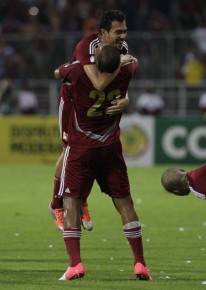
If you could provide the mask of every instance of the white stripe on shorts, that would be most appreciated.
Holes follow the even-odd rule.
[[[59,127],[60,139],[62,140],[63,135],[62,128],[62,114],[64,105],[64,101],[62,97],[61,97],[59,105]]]
[[[61,176],[60,183],[60,187],[58,195],[59,196],[61,197],[63,194],[64,190],[64,186],[65,172],[67,161],[67,159],[69,155],[70,148],[71,147],[67,146],[65,152],[64,158],[63,160],[63,164]]]

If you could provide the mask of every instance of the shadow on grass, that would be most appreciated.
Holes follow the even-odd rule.
[[[18,258],[20,259],[0,259],[0,262],[4,263],[7,262],[5,263],[9,262],[13,262],[20,263],[18,262],[25,263],[32,262],[49,263],[53,262],[54,263],[65,263],[65,259],[22,259]]]

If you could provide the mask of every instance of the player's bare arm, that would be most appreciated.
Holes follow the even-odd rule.
[[[85,64],[84,69],[88,77],[92,83],[94,87],[98,90],[104,90],[117,75],[119,73],[120,67],[113,73],[107,73],[105,72],[101,73],[97,68],[96,64],[89,64],[91,65],[86,65]],[[60,75],[59,74],[59,68],[58,68],[54,70],[54,75],[56,79],[61,79]]]
[[[57,68],[56,70],[55,68],[54,75],[56,79],[61,79],[59,73],[59,68]]]
[[[120,55],[121,57],[121,66],[125,65],[133,61],[138,62],[137,58],[136,58],[133,56],[128,54],[124,55],[122,54]]]
[[[120,67],[113,73],[107,73],[105,72],[101,73],[98,69],[96,65],[97,64],[90,64],[88,65],[84,65],[84,69],[88,77],[92,83],[94,87],[98,90],[104,90],[114,79],[117,75],[120,69]]]
[[[110,106],[106,109],[105,113],[109,115],[113,115],[121,113],[130,105],[129,97],[127,91],[127,93],[125,97],[126,98],[120,99],[117,98],[117,99],[111,102],[111,106]],[[121,66],[125,65],[132,62],[138,62],[137,58],[136,58],[131,55],[127,55],[129,54],[125,55],[121,55]]]
[[[117,99],[111,102],[112,105],[107,108],[105,112],[106,114],[111,115],[115,115],[121,113],[128,107],[130,103],[128,93],[128,91],[125,96],[125,98],[121,99]]]
[[[87,75],[91,81],[94,87],[99,90],[104,90],[113,80],[117,75],[119,73],[120,67],[113,73],[112,74],[108,73],[103,73],[99,71],[96,64],[90,64],[88,65],[84,65],[84,69]],[[131,62],[132,61],[137,61],[137,59],[130,55],[121,55],[121,65],[124,65]],[[98,48],[96,50],[95,55],[102,47],[106,44],[99,44]]]
[[[59,70],[61,66],[57,68],[56,68],[54,72],[54,77],[59,80],[61,79],[59,72]],[[66,67],[71,63],[68,62],[62,65],[62,66]]]

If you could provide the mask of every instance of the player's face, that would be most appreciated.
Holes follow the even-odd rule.
[[[127,28],[126,23],[124,20],[123,22],[113,21],[110,29],[109,32],[103,29],[101,30],[102,40],[106,43],[112,45],[113,45],[119,50],[123,49],[122,48],[122,45],[125,40],[127,36]]]

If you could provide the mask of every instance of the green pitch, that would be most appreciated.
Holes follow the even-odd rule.
[[[161,188],[160,177],[166,166],[147,168],[128,168],[132,193],[136,208],[143,226],[143,235],[145,255],[153,280],[148,282],[135,280],[133,273],[133,261],[131,251],[122,232],[120,217],[114,208],[110,198],[101,193],[96,184],[89,198],[90,210],[95,229],[91,232],[83,231],[81,243],[82,256],[87,272],[83,280],[65,281],[58,281],[59,277],[63,274],[67,267],[68,261],[61,233],[56,230],[47,209],[51,197],[54,167],[46,165],[16,166],[0,165],[0,192],[1,196],[0,225],[0,290],[14,289],[25,290],[73,289],[94,290],[134,290],[138,289],[167,290],[190,290],[206,289],[206,285],[201,283],[206,280],[206,202],[191,195],[183,198],[168,194]]]

